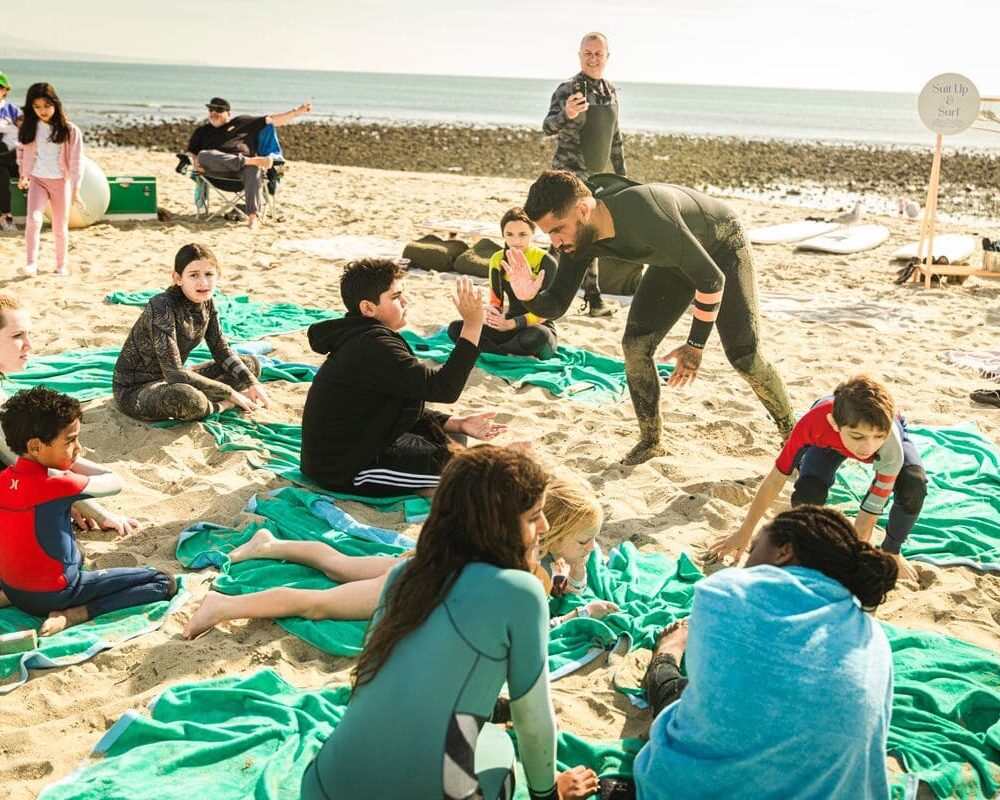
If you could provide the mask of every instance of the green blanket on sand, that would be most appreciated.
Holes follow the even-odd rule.
[[[211,787],[214,800],[279,800],[296,796],[302,773],[343,714],[350,693],[346,686],[309,691],[297,690],[269,669],[247,677],[228,677],[171,687],[154,702],[149,716],[128,712],[110,729],[80,768],[39,795],[42,800],[103,800],[108,797],[127,797],[133,800],[180,800]],[[894,777],[893,798],[914,797],[914,780],[925,780],[939,798],[984,799],[994,797],[1000,786],[1000,660],[995,654],[947,637],[886,627],[893,650],[896,682],[889,750],[914,772]],[[561,769],[582,763],[603,775],[629,775],[641,742],[634,740],[591,742],[563,733],[558,740],[558,762]],[[521,781],[517,797],[527,796]]]
[[[481,355],[477,363],[480,368],[516,386],[524,384],[538,385],[559,396],[574,388],[570,394],[574,399],[596,403],[619,400],[625,391],[624,362],[568,345],[562,345],[553,359],[544,360],[488,354]],[[267,303],[254,301],[244,295],[232,296],[217,292],[214,297],[224,335],[234,341],[244,341],[303,329],[316,322],[343,316],[339,311],[304,308],[293,303]],[[411,331],[401,332],[418,357],[444,362],[454,347],[444,330],[425,338]],[[116,292],[106,296],[106,302],[134,306],[145,306],[149,298],[163,290],[146,290],[134,292]],[[660,364],[659,368],[664,377],[672,373],[672,367]]]
[[[942,566],[968,566],[984,570],[1000,571],[1000,451],[971,421],[950,427],[909,427],[909,433],[921,454],[928,477],[928,492],[921,514],[902,551],[906,557]],[[842,504],[849,513],[854,514],[871,481],[871,468],[849,459],[838,471],[837,480],[830,494],[831,504]],[[887,513],[879,523],[884,527]]]
[[[39,800],[102,800],[127,797],[131,800],[182,800],[210,792],[214,800],[283,800],[298,797],[303,772],[342,717],[350,695],[347,686],[306,691],[294,688],[269,668],[245,677],[224,677],[203,682],[174,685],[152,701],[149,715],[127,712],[100,741],[79,769],[43,791]],[[619,742],[592,744],[568,734],[559,734],[558,751],[560,768],[582,763],[606,775],[628,774],[639,743],[631,739],[624,750]],[[527,798],[526,787],[521,782],[516,798]]]
[[[662,627],[687,612],[700,573],[684,554],[678,562],[663,554],[639,554],[629,542],[605,558],[596,550],[588,563],[588,590],[582,595],[551,600],[552,614],[563,614],[580,604],[595,599],[613,600],[622,610],[601,620],[573,618],[550,632],[549,668],[555,678],[569,673],[603,653],[625,635],[631,647],[650,647]],[[327,589],[337,585],[317,570],[281,561],[252,560],[233,565],[224,555],[248,540],[260,527],[266,527],[281,539],[323,541],[346,555],[399,555],[409,548],[379,543],[376,536],[364,537],[365,526],[355,523],[352,532],[331,530],[328,520],[312,511],[312,502],[324,496],[289,486],[270,496],[258,497],[252,512],[264,518],[262,522],[253,522],[241,531],[218,527],[193,526],[179,536],[176,557],[186,567],[198,569],[213,563],[223,572],[213,585],[216,590],[229,595],[246,594],[280,586],[314,589]],[[288,617],[277,621],[282,628],[330,654],[352,656],[359,653],[367,621],[314,621]]]
[[[625,367],[623,361],[567,345],[559,345],[555,357],[544,360],[531,358],[484,353],[478,357],[477,366],[486,372],[497,376],[516,387],[526,384],[541,386],[557,397],[567,393],[572,399],[590,403],[614,402],[622,398],[626,388]],[[444,329],[426,338],[405,330],[401,333],[418,357],[441,362],[446,361],[455,346]],[[662,377],[669,377],[673,370],[672,365],[659,364],[658,369]]]
[[[904,798],[907,786],[919,779],[930,785],[939,797],[990,798],[1000,789],[1000,659],[997,655],[949,637],[885,626],[893,651],[895,678],[894,709],[888,748],[911,772],[895,778],[894,797]],[[684,555],[676,561],[660,554],[640,554],[627,542],[603,560],[596,551],[588,564],[588,590],[583,596],[551,600],[552,613],[560,614],[595,597],[616,601],[623,609],[601,620],[573,619],[550,632],[549,669],[554,676],[567,674],[613,645],[619,636],[626,635],[634,646],[651,647],[659,629],[674,619],[686,615],[700,572]],[[286,538],[322,538],[346,553],[400,553],[404,548],[376,545],[330,531],[307,510],[311,494],[295,489],[286,489],[270,502],[259,501],[256,511],[264,516],[268,526]],[[277,585],[288,578],[318,588],[334,585],[317,572],[290,565],[259,561],[236,565],[217,582],[221,591],[240,593]],[[284,621],[282,626],[328,652],[348,654],[360,645],[364,623],[312,623],[302,620]],[[187,564],[198,552],[223,552],[247,539],[248,534],[222,530],[189,539],[178,551],[178,559]]]
[[[252,301],[247,295],[228,295],[216,291],[214,298],[223,334],[229,339],[235,341],[244,341],[302,330],[316,322],[340,316],[339,312],[306,308],[293,303],[271,303]],[[151,297],[161,293],[162,289],[131,292],[115,292],[105,297],[105,302],[130,306],[145,306]]]
[[[168,615],[182,606],[189,596],[183,585],[183,578],[178,578],[179,590],[173,599],[120,610],[101,615],[80,625],[72,626],[58,634],[38,639],[38,648],[30,651],[0,656],[0,694],[12,691],[28,679],[28,670],[60,667],[85,661],[100,651],[112,648],[128,640],[161,628]],[[13,607],[0,608],[0,634],[39,628],[45,619],[28,614]]]
[[[26,371],[6,380],[11,393],[40,384],[83,401],[111,395],[114,368],[120,351],[119,347],[88,350],[72,351],[57,355],[34,359]],[[282,380],[292,382],[311,382],[316,368],[306,365],[277,362],[262,356],[263,368],[261,378],[265,382]],[[211,360],[213,356],[205,345],[199,345],[191,354],[189,363],[198,363]]]

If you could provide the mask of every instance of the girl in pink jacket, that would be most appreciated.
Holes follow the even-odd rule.
[[[68,220],[71,203],[80,203],[78,191],[82,180],[82,135],[79,129],[67,119],[60,100],[53,87],[47,83],[34,83],[28,89],[24,109],[24,119],[19,132],[18,162],[20,174],[19,187],[27,190],[27,217],[25,229],[26,265],[18,269],[22,275],[33,276],[37,273],[36,261],[44,208],[48,202],[51,206],[51,220],[56,246],[56,274],[68,276],[67,253]]]

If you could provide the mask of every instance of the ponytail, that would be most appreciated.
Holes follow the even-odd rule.
[[[771,542],[776,546],[791,543],[797,560],[802,566],[816,570],[841,583],[857,597],[865,609],[872,609],[882,603],[895,584],[898,576],[898,565],[892,556],[859,539],[851,523],[841,512],[824,506],[801,505],[779,514],[768,526]]]

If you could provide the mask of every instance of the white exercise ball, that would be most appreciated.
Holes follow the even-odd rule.
[[[83,209],[79,204],[75,204],[71,207],[68,224],[71,229],[84,228],[103,218],[110,204],[110,189],[107,179],[100,166],[88,158],[82,157],[82,181],[79,191],[79,196],[83,204]],[[51,222],[51,207],[47,204],[44,212],[45,218]]]

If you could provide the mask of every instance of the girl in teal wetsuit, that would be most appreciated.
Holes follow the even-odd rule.
[[[497,757],[509,740],[484,730],[504,681],[508,684],[511,710],[531,798],[584,798],[597,791],[596,774],[578,768],[557,776],[555,766],[555,723],[549,690],[547,656],[548,606],[544,590],[532,572],[538,560],[538,537],[549,528],[543,510],[547,475],[527,455],[507,449],[482,445],[459,453],[447,465],[413,557],[400,562],[390,573],[369,638],[355,671],[355,691],[340,723],[303,775],[302,800],[370,798],[508,798],[513,792],[512,749]],[[491,768],[484,763],[489,740]]]

